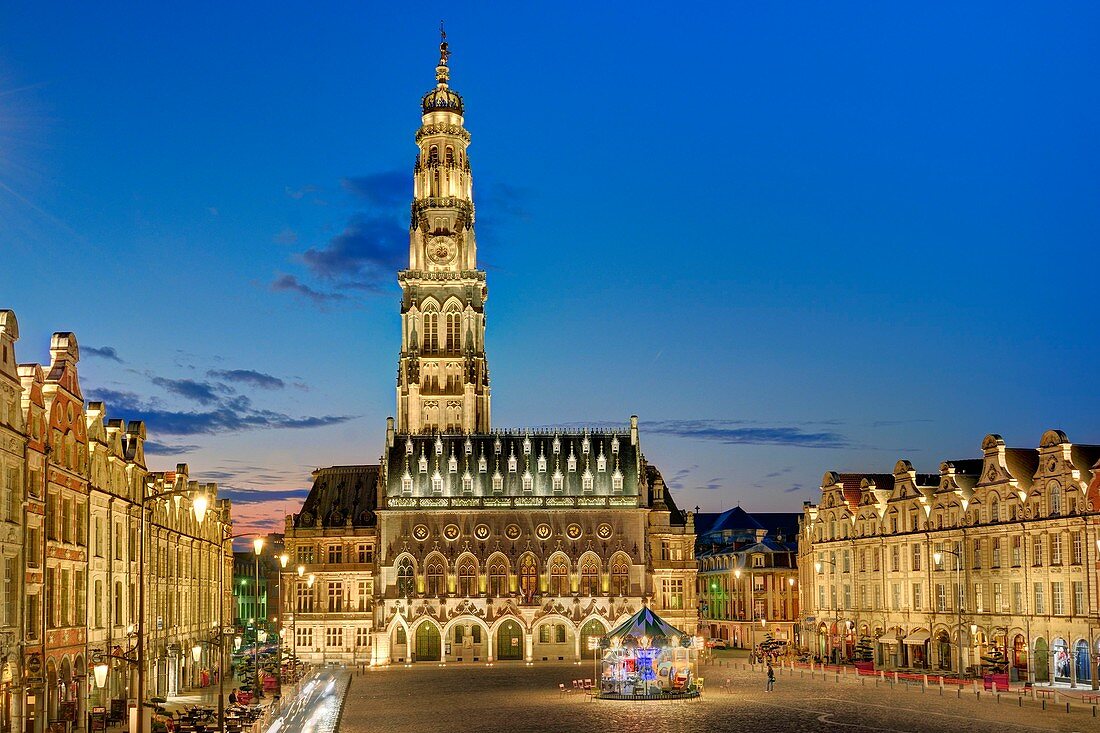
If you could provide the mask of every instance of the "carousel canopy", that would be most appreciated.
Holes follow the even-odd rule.
[[[667,623],[647,607],[643,606],[638,612],[613,629],[603,638],[604,646],[608,645],[611,639],[617,638],[624,641],[629,637],[636,641],[644,636],[653,641],[662,638],[670,644],[674,638],[678,639],[682,644],[691,645],[691,636]]]

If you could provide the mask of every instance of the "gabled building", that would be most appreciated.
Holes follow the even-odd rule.
[[[876,664],[888,668],[910,668],[962,672],[988,668],[990,658],[1004,654],[1013,680],[1096,684],[1100,634],[1097,624],[1100,550],[1100,446],[1074,444],[1058,429],[1044,433],[1037,448],[1012,448],[997,434],[983,439],[980,458],[940,462],[938,474],[919,474],[908,460],[897,461],[892,474],[824,474],[820,502],[804,506],[799,546],[805,635],[821,657],[850,657],[861,637],[874,643]]]
[[[738,506],[719,514],[696,514],[696,555],[698,563],[698,595],[701,626],[709,640],[721,640],[734,647],[752,648],[769,634],[775,639],[797,645],[800,640],[797,571],[798,513],[748,513]]]

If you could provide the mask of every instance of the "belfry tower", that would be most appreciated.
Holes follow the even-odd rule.
[[[487,433],[490,426],[490,392],[485,346],[485,304],[487,293],[485,272],[477,268],[471,171],[467,153],[471,135],[463,126],[464,103],[460,95],[449,87],[448,44],[441,28],[440,59],[436,71],[437,85],[422,98],[422,124],[414,138],[419,149],[415,164],[410,230],[409,268],[397,275],[403,293],[401,307],[402,339],[397,382],[397,433]]]

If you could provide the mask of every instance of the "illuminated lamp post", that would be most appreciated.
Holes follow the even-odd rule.
[[[282,627],[285,621],[280,622],[279,617],[276,617],[276,635],[277,653],[276,676],[276,686],[275,699],[281,698],[282,678],[283,636]],[[277,577],[277,593],[279,600],[279,606],[285,608],[286,604],[282,594],[282,588],[281,581],[283,573],[289,561],[289,556],[285,551],[278,556],[278,560],[280,565]],[[279,616],[283,615],[282,610],[278,610]]]
[[[744,649],[743,629],[740,622],[743,620],[743,599],[740,581],[741,575],[741,569],[737,567],[734,571],[736,594],[736,605],[737,607],[735,612],[738,620],[737,626],[740,646]]]
[[[253,651],[253,683],[256,688],[254,692],[257,698],[262,694],[262,685],[260,680],[259,657],[259,636],[260,624],[259,619],[260,597],[260,559],[265,543],[264,538],[256,537],[253,541],[253,546],[255,558],[255,582],[254,595],[256,607],[256,638]]]
[[[296,627],[297,615],[302,609],[298,608],[296,597],[295,600],[294,614],[292,617],[292,634],[293,638],[292,647],[292,656],[295,673],[296,675],[298,670],[297,649],[297,640]],[[297,588],[304,574],[305,566],[301,564],[296,567],[297,575],[299,579],[295,585],[295,595],[297,598]]]
[[[790,589],[789,598],[790,602],[788,615],[791,620],[791,632],[788,647],[788,656],[795,650],[793,648],[797,640],[797,615],[794,611],[795,607],[794,598],[794,589],[795,581],[794,577],[788,577],[788,585]]]
[[[587,643],[589,650],[593,652],[593,670],[594,674],[593,681],[594,686],[593,691],[594,696],[599,689],[600,683],[600,676],[597,670],[597,662],[600,637],[593,635],[588,637]]]
[[[185,495],[192,498],[192,509],[197,523],[201,526],[208,507],[208,500],[205,494],[197,492],[193,489],[176,489],[158,492],[153,492],[154,482],[148,481],[145,485],[140,501],[140,519],[138,573],[139,598],[136,637],[133,660],[137,667],[137,710],[136,733],[147,733],[144,713],[146,680],[145,637],[146,595],[145,564],[146,528],[148,523],[147,514],[152,502],[172,498],[179,500]]]

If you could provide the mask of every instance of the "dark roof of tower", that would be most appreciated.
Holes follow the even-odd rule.
[[[380,465],[352,465],[323,468],[314,472],[314,483],[301,509],[294,519],[294,526],[302,528],[347,526],[368,527],[375,526]]]

